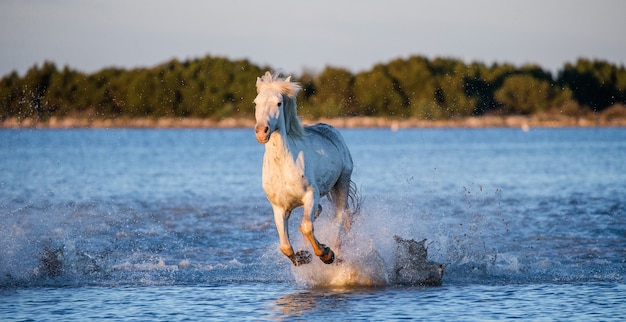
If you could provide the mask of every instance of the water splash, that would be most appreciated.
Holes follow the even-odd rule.
[[[366,211],[353,225],[349,233],[341,239],[341,249],[337,253],[337,263],[327,265],[316,259],[310,264],[292,268],[292,272],[297,282],[308,287],[325,288],[376,287],[397,284],[422,285],[441,285],[442,267],[438,264],[427,260],[427,253],[424,242],[419,243],[414,241],[401,238],[393,234],[393,228],[390,232],[387,225],[381,225],[376,216],[368,216]],[[317,220],[316,225],[317,236],[321,240],[334,240],[336,236],[336,223],[326,218]],[[302,247],[308,247],[301,240]]]
[[[316,287],[321,286],[338,287],[395,285],[411,279],[406,276],[399,276],[398,266],[417,267],[408,263],[407,251],[399,252],[398,243],[393,236],[399,236],[405,239],[424,240],[424,250],[428,249],[429,258],[423,261],[424,265],[429,261],[442,263],[445,271],[444,282],[462,283],[502,279],[523,279],[529,271],[544,265],[536,257],[528,258],[528,254],[520,253],[515,247],[515,240],[508,239],[515,236],[511,231],[511,223],[504,209],[501,189],[488,189],[473,184],[462,187],[456,196],[441,197],[427,194],[420,196],[401,195],[397,196],[375,196],[362,208],[362,215],[354,225],[342,246],[343,262],[338,265],[326,265],[314,259],[312,265],[292,268],[292,273],[299,284]],[[333,239],[333,222],[322,215],[316,223],[316,234],[322,242]],[[410,275],[421,282],[428,279],[420,273],[437,272],[438,264],[428,269],[413,269]],[[304,248],[309,246],[297,236],[296,240]]]

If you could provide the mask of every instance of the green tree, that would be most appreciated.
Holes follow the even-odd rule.
[[[407,101],[405,93],[401,89],[397,80],[391,77],[385,65],[376,65],[372,71],[359,73],[355,76],[354,93],[361,110],[362,115],[371,116],[380,116],[405,117],[409,116],[409,111],[406,105]]]
[[[463,117],[472,115],[474,111],[477,100],[467,95],[465,85],[466,87],[465,77],[470,73],[470,69],[461,61],[456,59],[435,59],[431,65],[436,81],[436,86],[434,94],[434,99],[441,112],[438,114],[443,118]]]
[[[435,106],[433,96],[436,86],[436,82],[430,67],[430,61],[426,58],[419,56],[413,56],[406,60],[402,59],[398,59],[391,61],[388,65],[389,74],[395,79],[399,88],[401,88],[405,96],[405,104],[408,110],[407,114],[411,116],[417,116],[425,118],[430,118],[426,115],[432,114],[432,108]]]
[[[310,101],[316,108],[312,116],[317,117],[325,116],[326,117],[340,117],[350,115],[354,115],[358,113],[354,98],[353,90],[354,82],[354,77],[347,69],[328,67],[314,79],[314,93],[311,98]]]
[[[626,104],[626,71],[623,65],[619,67],[602,60],[597,60],[579,59],[575,65],[568,63],[565,66],[559,73],[558,78],[558,82],[561,86],[570,88],[574,97],[580,104],[589,106],[593,111],[599,111],[616,103]]]
[[[17,72],[13,71],[8,75],[4,77],[0,80],[0,120],[6,119],[10,117],[14,117],[19,116],[19,102],[23,94],[19,91],[21,80]]]
[[[114,68],[108,68],[91,75],[87,81],[89,83],[88,87],[89,95],[88,108],[95,117],[106,118],[113,118],[124,115],[124,109],[128,95],[128,84],[126,80],[127,71],[122,69]]]
[[[478,115],[497,111],[501,113],[531,114],[555,107],[572,115],[584,114],[580,107],[590,110],[600,111],[614,104],[626,104],[626,68],[600,60],[579,59],[575,64],[566,64],[554,80],[552,74],[535,65],[514,66],[510,64],[465,63],[454,58],[436,58],[432,60],[421,56],[413,56],[405,59],[395,59],[386,64],[378,64],[370,70],[354,74],[343,68],[327,67],[319,74],[308,72],[299,77],[292,75],[304,86],[298,101],[302,111],[307,117],[340,117],[352,115],[402,117],[416,116],[427,119],[440,119]],[[231,60],[221,57],[206,56],[202,58],[183,61],[174,60],[149,68],[127,69],[109,68],[90,74],[84,74],[66,67],[59,71],[52,62],[32,66],[22,77],[14,71],[0,79],[0,120],[12,117],[45,120],[52,116],[63,117],[69,116],[106,118],[125,117],[251,117],[254,110],[252,102],[256,94],[255,79],[271,67],[253,65],[247,60]]]
[[[546,80],[536,78],[530,75],[513,75],[505,79],[502,85],[494,94],[495,100],[503,106],[503,112],[507,114],[511,113],[516,114],[530,114],[542,111],[554,105],[558,105],[569,99],[570,95],[568,90],[563,90],[554,86]]]
[[[54,75],[58,72],[55,64],[50,62],[45,62],[40,69],[37,65],[28,70],[21,83],[21,97],[20,102],[17,107],[19,109],[18,114],[22,117],[34,117],[35,119],[42,120],[48,119],[55,111],[56,106],[47,102],[46,98],[46,94]]]
[[[63,117],[81,109],[77,106],[79,102],[79,97],[85,95],[80,90],[81,80],[85,78],[82,74],[65,66],[62,71],[53,74],[51,78],[50,83],[44,97],[45,102],[49,106],[49,110],[54,111],[54,115],[57,116]]]

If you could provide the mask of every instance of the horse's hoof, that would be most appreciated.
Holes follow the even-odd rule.
[[[335,258],[334,252],[329,248],[324,246],[322,246],[324,249],[324,251],[322,255],[318,257],[326,264],[332,264]]]
[[[312,257],[310,252],[303,250],[301,250],[297,252],[290,258],[295,266],[299,266],[305,264],[307,264],[311,262],[311,257]]]

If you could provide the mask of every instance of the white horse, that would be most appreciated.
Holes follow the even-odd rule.
[[[353,165],[350,153],[340,133],[334,128],[325,124],[303,127],[297,115],[296,97],[301,87],[298,83],[291,82],[291,76],[284,79],[269,72],[256,80],[257,95],[254,101],[256,108],[255,114],[256,120],[255,132],[257,141],[265,146],[262,176],[262,185],[268,199],[272,206],[276,225],[280,240],[280,249],[296,266],[311,262],[311,255],[306,249],[295,253],[290,243],[287,222],[292,211],[297,207],[302,206],[304,210],[300,231],[311,244],[314,252],[324,263],[329,264],[335,260],[334,252],[315,238],[313,223],[323,208],[319,205],[321,197],[327,196],[334,208],[336,219],[339,224],[339,233],[334,247],[338,250],[340,237],[345,229],[349,229],[352,215],[358,211],[358,200],[351,176]],[[349,200],[355,209],[351,212],[348,208]]]

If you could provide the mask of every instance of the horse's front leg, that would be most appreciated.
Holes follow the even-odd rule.
[[[308,239],[312,246],[315,254],[317,256],[326,264],[330,264],[335,260],[334,252],[328,247],[318,242],[314,235],[314,229],[313,222],[318,209],[320,198],[316,191],[310,190],[312,191],[307,192],[303,201],[303,206],[304,210],[302,222],[300,226],[300,230],[304,237]]]
[[[297,266],[310,263],[311,259],[310,253],[306,251],[299,251],[295,254],[289,240],[288,224],[288,220],[292,211],[287,211],[279,207],[273,206],[276,227],[278,232],[280,243],[279,247],[282,253],[290,259],[295,266]]]

